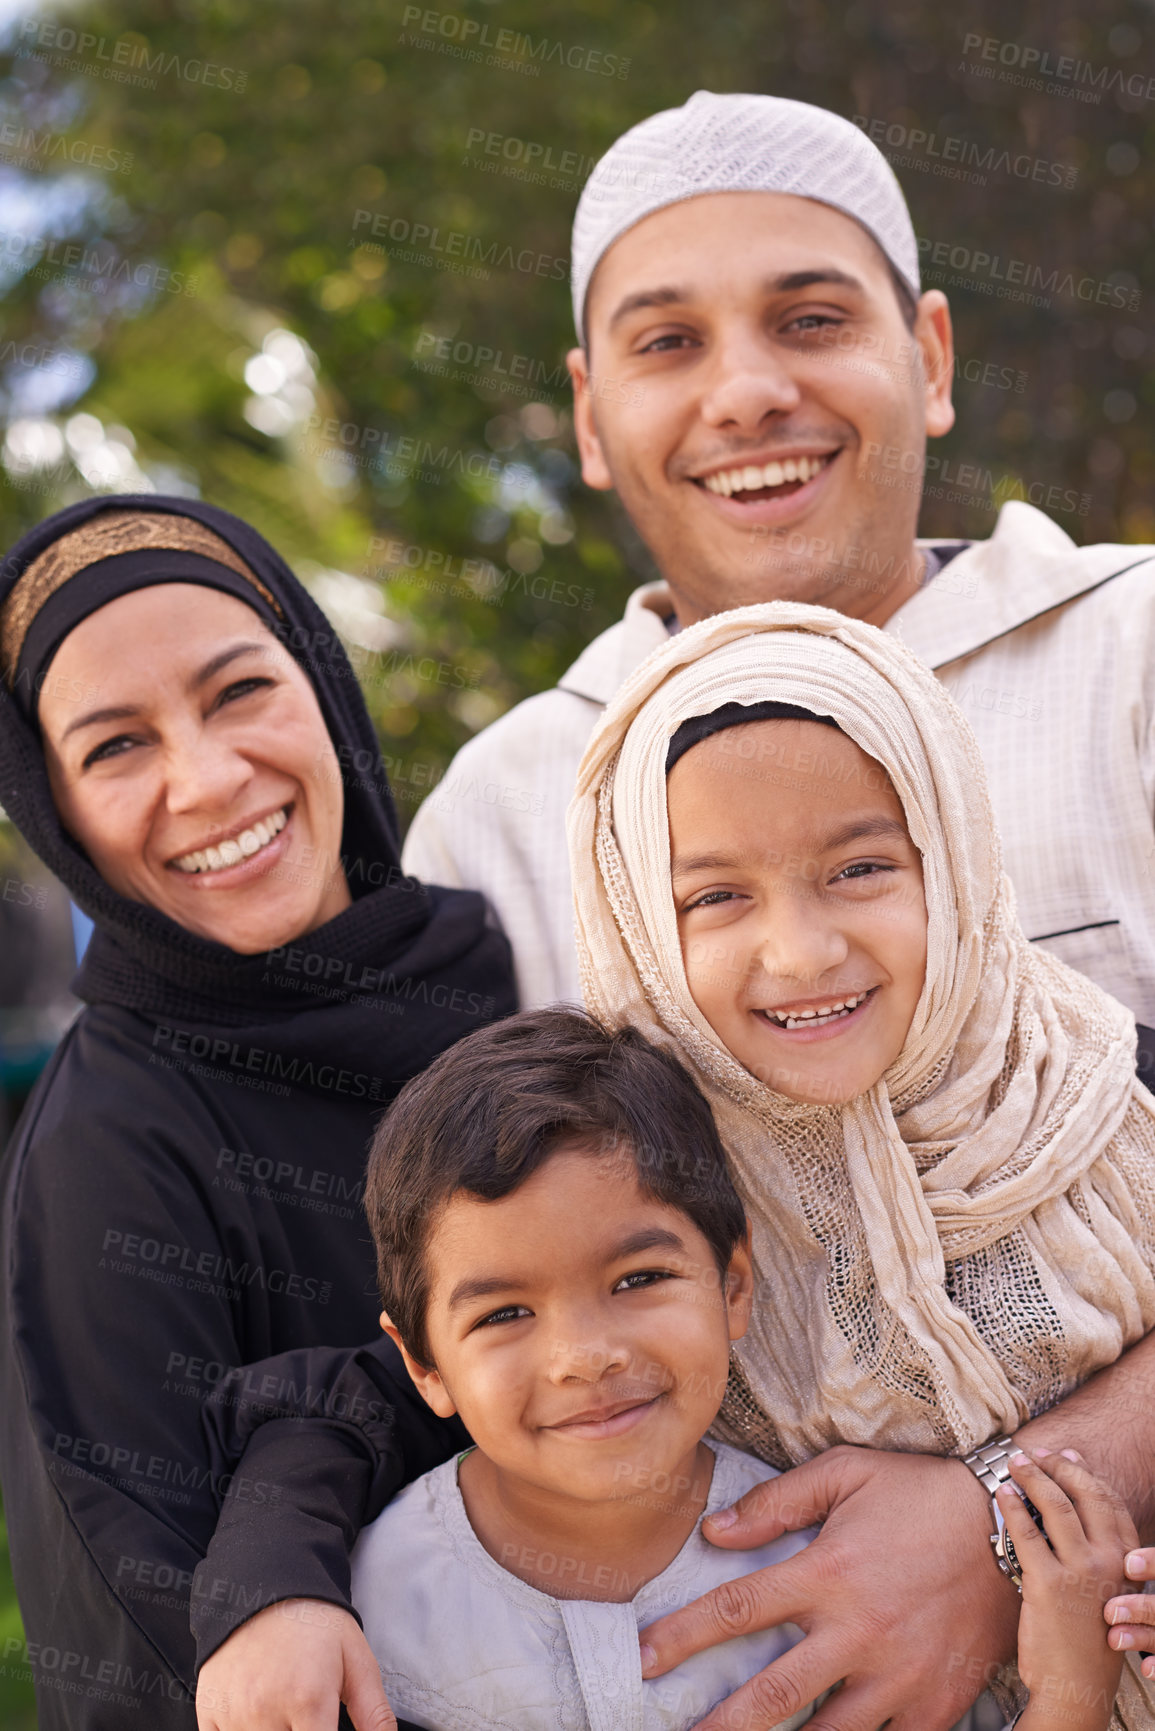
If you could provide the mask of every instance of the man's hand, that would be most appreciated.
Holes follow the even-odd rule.
[[[322,1601],[299,1599],[278,1602],[249,1619],[223,1643],[200,1670],[196,1699],[198,1731],[336,1731],[342,1701],[358,1731],[395,1731],[396,1721],[382,1688],[379,1667],[353,1615]]]
[[[697,1650],[790,1620],[803,1628],[807,1638],[736,1692],[700,1722],[702,1731],[763,1731],[785,1720],[839,1681],[846,1680],[809,1721],[808,1731],[874,1731],[889,1720],[888,1731],[947,1731],[1014,1655],[1020,1602],[1014,1586],[1000,1574],[988,1539],[993,1526],[989,1498],[969,1470],[958,1461],[840,1446],[750,1491],[734,1507],[734,1523],[721,1526],[727,1510],[703,1523],[704,1537],[728,1549],[748,1548],[823,1521],[818,1538],[794,1558],[717,1588],[642,1632],[644,1677],[662,1675]]]

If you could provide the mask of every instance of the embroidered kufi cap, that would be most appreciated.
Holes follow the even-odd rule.
[[[572,243],[572,287],[575,327],[583,343],[585,300],[597,263],[618,238],[647,216],[669,205],[708,193],[764,190],[809,198],[828,205],[855,219],[870,233],[917,300],[920,290],[916,237],[900,185],[882,153],[853,122],[814,105],[775,96],[698,92],[681,107],[652,115],[622,135],[602,157],[584,187],[575,216]]]

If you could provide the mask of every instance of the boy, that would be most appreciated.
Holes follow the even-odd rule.
[[[744,1332],[754,1295],[743,1208],[731,1185],[708,1105],[676,1061],[631,1030],[611,1036],[574,1011],[541,1011],[512,1018],[462,1041],[404,1089],[374,1138],[366,1203],[376,1242],[386,1328],[425,1400],[443,1418],[459,1412],[476,1446],[407,1487],[361,1535],[353,1556],[353,1595],[395,1712],[437,1731],[685,1728],[803,1636],[792,1624],[734,1639],[693,1656],[672,1673],[644,1682],[637,1629],[717,1585],[798,1553],[814,1531],[784,1534],[752,1553],[721,1551],[700,1537],[699,1521],[774,1473],[763,1463],[704,1437],[725,1392],[730,1343]],[[1046,1467],[1021,1456],[1016,1470],[1046,1514],[1057,1557],[1028,1542],[1036,1527],[1017,1505],[1006,1516],[1022,1547],[1036,1638],[1021,1660],[1041,1696],[1021,1718],[1022,1731],[1048,1724],[1045,1695],[1055,1682],[1077,1686],[1061,1705],[1065,1731],[1103,1731],[1122,1661],[1107,1648],[1099,1607],[1121,1579],[1124,1543],[1096,1510],[1095,1482],[1078,1463],[1051,1456]],[[996,1731],[1003,1718],[986,1695],[963,1721],[969,1731]],[[1093,1603],[1072,1586],[1072,1571],[1104,1587]],[[782,1728],[810,1718],[810,1705]]]

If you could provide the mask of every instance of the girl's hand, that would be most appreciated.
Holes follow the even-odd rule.
[[[1130,1649],[1155,1653],[1155,1595],[1138,1592],[1110,1599],[1104,1607],[1104,1615],[1111,1628],[1107,1639],[1112,1648],[1122,1651]],[[1125,1574],[1131,1582],[1155,1581],[1155,1547],[1131,1550],[1125,1558]],[[1142,1660],[1140,1668],[1144,1676],[1155,1679],[1155,1657]]]
[[[1013,1488],[1004,1485],[998,1492],[998,1505],[1019,1558],[1023,1580],[1023,1605],[1019,1631],[1019,1671],[1030,1692],[1030,1704],[1019,1722],[1022,1731],[1107,1731],[1122,1666],[1122,1655],[1109,1646],[1103,1631],[1103,1607],[1118,1591],[1124,1577],[1123,1558],[1138,1543],[1134,1525],[1122,1501],[1069,1450],[1056,1453],[1041,1449],[1011,1457],[1011,1476],[1042,1515],[1047,1536],[1045,1540]]]
[[[340,1704],[344,1701],[356,1731],[396,1731],[396,1721],[385,1696],[378,1665],[354,1616],[323,1601],[300,1599],[276,1602],[241,1625],[200,1668],[196,1699],[198,1731],[337,1731]]]

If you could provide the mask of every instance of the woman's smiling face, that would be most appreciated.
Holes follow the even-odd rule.
[[[742,1066],[777,1091],[798,1101],[829,1103],[851,1100],[871,1087],[897,1059],[908,1034],[925,978],[927,921],[920,856],[909,837],[901,804],[885,772],[844,733],[815,721],[768,720],[741,724],[706,739],[682,755],[669,775],[667,791],[673,891],[687,981],[694,1003]]]
[[[131,900],[152,905],[189,930],[248,955],[279,946],[316,928],[350,905],[350,897],[340,858],[344,792],[333,745],[307,675],[248,606],[229,595],[195,584],[168,583],[127,594],[95,611],[69,634],[56,654],[41,697],[40,720],[52,793],[63,824],[110,886]]]

